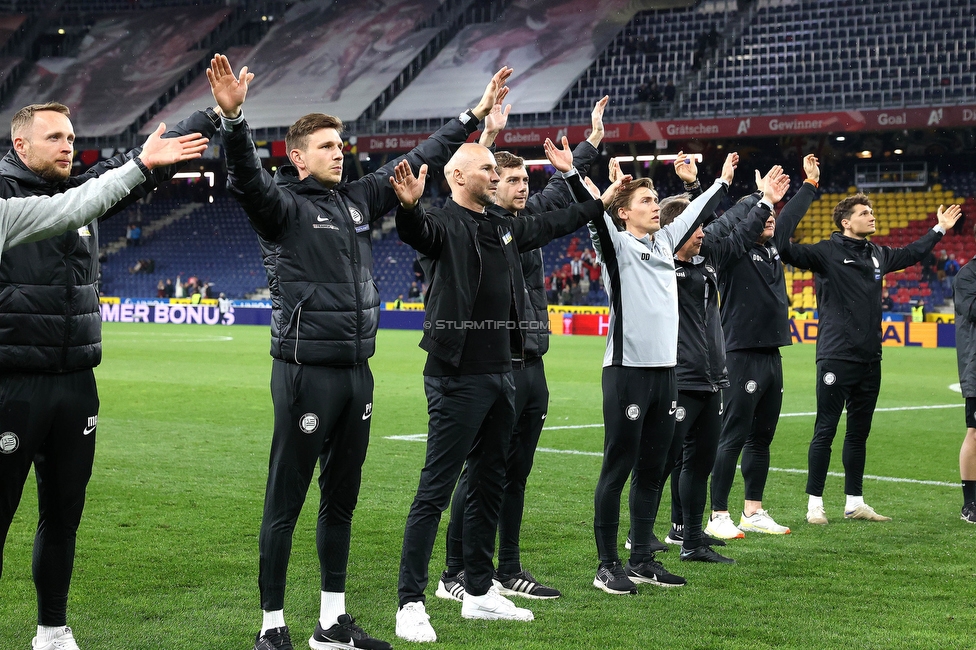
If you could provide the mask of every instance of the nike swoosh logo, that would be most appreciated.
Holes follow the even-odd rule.
[[[331,220],[331,219],[327,217],[324,217],[320,215],[317,216],[317,221],[322,222],[332,221]]]
[[[97,427],[86,427],[83,431],[83,436],[87,436],[92,433],[95,429]]]
[[[852,259],[845,259],[844,258],[843,263],[848,264],[852,264],[856,263],[856,261]]]
[[[670,415],[674,415],[676,412],[676,408],[671,408],[673,409],[670,409],[668,414]]]
[[[362,416],[362,420],[364,420],[364,421],[370,418],[371,416],[371,412],[367,413],[366,413]]]

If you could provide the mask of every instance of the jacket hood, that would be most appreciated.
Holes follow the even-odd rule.
[[[42,194],[58,193],[61,189],[60,184],[52,183],[40,177],[26,166],[18,154],[11,148],[0,162],[0,175],[15,179],[18,184],[30,189],[33,193]]]
[[[860,251],[867,247],[870,243],[868,239],[859,239],[848,237],[839,232],[835,232],[831,234],[830,239],[835,242],[838,243],[847,248]]]

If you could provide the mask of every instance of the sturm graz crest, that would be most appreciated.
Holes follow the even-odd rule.
[[[675,412],[675,421],[680,422],[684,420],[686,416],[686,409],[683,407],[678,407]]]
[[[745,391],[750,394],[755,393],[758,387],[758,383],[754,380],[748,380],[745,385]]]
[[[303,415],[299,421],[299,427],[305,434],[310,434],[316,431],[319,425],[319,419],[317,415],[311,412]]]
[[[350,207],[349,210],[352,220],[355,225],[361,225],[365,219],[362,214],[356,207]]]
[[[640,410],[639,406],[635,404],[631,404],[626,408],[625,413],[626,417],[630,420],[634,421],[638,419],[640,415]]]
[[[833,385],[836,380],[836,375],[831,372],[826,372],[823,376],[823,382],[827,385]]]
[[[0,453],[7,454],[13,454],[19,447],[19,437],[13,432],[8,431],[0,434]]]

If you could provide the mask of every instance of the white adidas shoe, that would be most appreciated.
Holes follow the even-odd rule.
[[[41,642],[38,637],[34,637],[31,644],[32,650],[80,650],[74,638],[70,627],[65,626],[59,629],[60,634],[48,642]]]

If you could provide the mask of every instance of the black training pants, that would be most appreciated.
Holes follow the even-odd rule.
[[[518,573],[521,569],[519,540],[524,506],[525,488],[548,409],[549,394],[543,362],[541,358],[514,372],[516,421],[511,438],[505,464],[505,475],[501,507],[498,522],[498,571],[503,574]],[[467,468],[462,472],[453,496],[447,538],[447,568],[453,572],[463,568],[462,531],[464,500],[467,493]]]
[[[262,610],[271,611],[283,609],[286,577],[294,529],[306,497],[317,459],[320,467],[320,502],[316,533],[317,549],[320,562],[322,591],[344,592],[349,551],[351,523],[360,488],[362,467],[367,450],[372,409],[373,379],[368,363],[342,367],[334,367],[292,364],[275,359],[272,366],[271,389],[274,406],[274,427],[264,508],[259,540],[259,580]]]
[[[99,403],[94,375],[91,369],[61,374],[14,372],[0,372],[0,575],[4,543],[33,462],[37,484],[39,519],[34,543],[32,568],[38,603],[38,625],[65,626],[68,591],[72,574],[77,532],[83,512],[87,485],[91,475],[95,449],[96,428]]]
[[[745,350],[729,352],[727,358],[730,387],[724,391],[725,399],[723,422],[711,483],[712,511],[728,511],[728,499],[735,476],[737,463],[741,452],[741,469],[744,481],[745,501],[762,501],[770,464],[770,447],[778,423],[783,397],[783,378],[781,356],[777,348],[762,352]]]
[[[407,518],[402,549],[398,586],[399,606],[416,601],[425,602],[424,592],[429,578],[429,563],[442,513],[448,508],[463,465],[467,464],[467,486],[464,504],[462,530],[462,549],[466,592],[478,596],[488,593],[493,575],[492,560],[505,474],[505,459],[515,420],[515,388],[512,372],[504,373],[435,377],[425,376],[424,382],[428,403],[429,423],[425,464],[421,472],[418,489]]]
[[[866,451],[866,445],[881,385],[881,361],[865,363],[825,359],[817,362],[817,413],[814,433],[808,452],[808,479],[806,493],[813,496],[822,496],[831,456],[831,447],[843,409],[847,407],[847,429],[845,435],[843,451],[843,462],[845,470],[845,495],[862,496]]]
[[[617,544],[621,493],[628,476],[632,474],[629,506],[631,522],[632,546],[631,559],[635,562],[647,561],[652,555],[650,548],[654,516],[651,511],[654,490],[659,491],[666,475],[664,470],[674,431],[677,395],[674,368],[639,368],[611,366],[604,367],[602,381],[605,430],[604,456],[595,494],[594,530],[600,563],[619,561]]]

